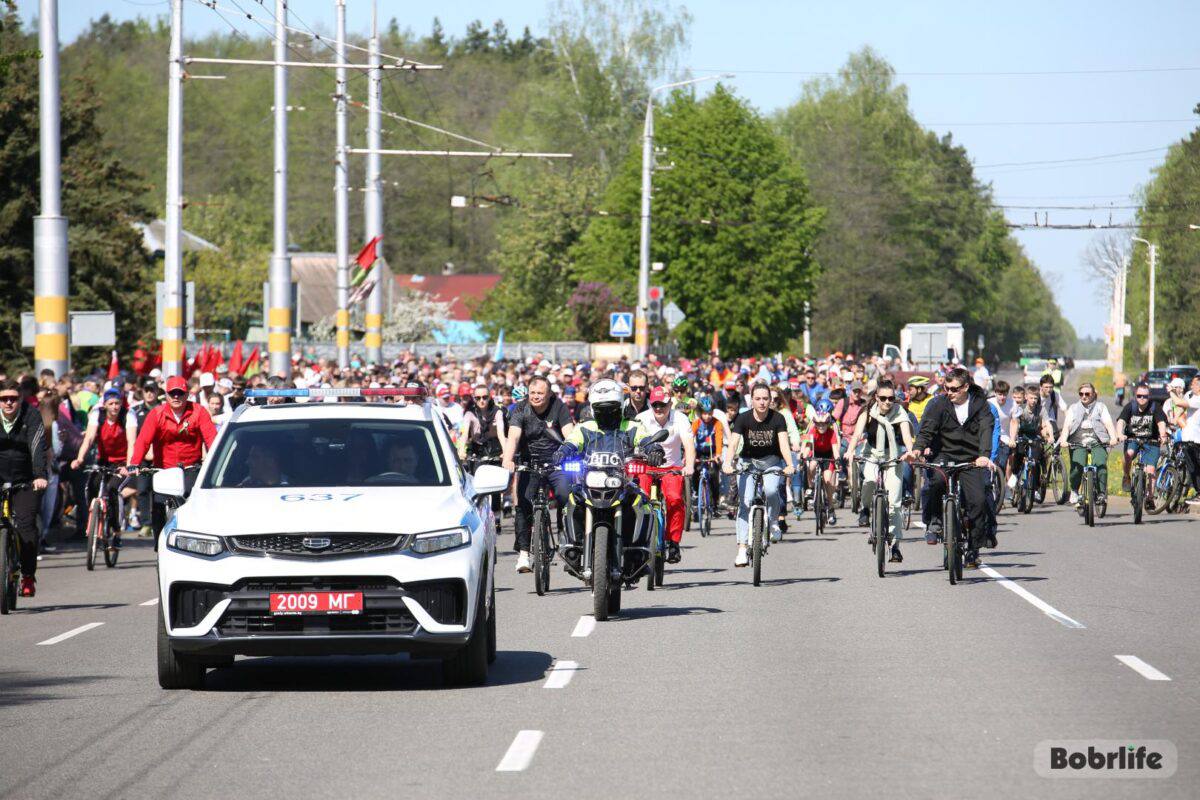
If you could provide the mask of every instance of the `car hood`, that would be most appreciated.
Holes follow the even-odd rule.
[[[178,510],[176,519],[179,529],[223,535],[242,534],[302,532],[326,533],[355,532],[417,533],[462,525],[472,508],[457,486],[443,487],[369,487],[336,489],[329,491],[283,487],[267,489],[197,489]]]

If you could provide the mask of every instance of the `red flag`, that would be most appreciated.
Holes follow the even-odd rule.
[[[216,368],[224,362],[223,351],[219,346],[215,345],[210,348],[207,358],[204,363],[204,367],[203,371],[211,373],[215,372]]]
[[[181,372],[187,372],[190,376],[189,368],[189,364],[186,351],[186,345],[181,345],[180,356]]]
[[[194,356],[189,363],[185,356],[183,360],[183,374],[189,378],[199,370],[204,360],[207,356],[207,343],[202,343]]]
[[[109,380],[116,378],[120,374],[120,370],[118,358],[116,350],[113,350],[107,376]]]
[[[230,374],[241,374],[245,364],[243,356],[243,341],[239,339],[236,343],[230,357],[228,364]]]
[[[132,366],[134,373],[140,377],[145,375],[149,369],[148,365],[150,358],[145,348],[145,343],[139,339],[138,345],[133,355]]]
[[[259,368],[259,362],[260,358],[259,351],[259,347],[256,345],[253,349],[243,368],[242,375],[246,374],[248,372],[257,372]]]
[[[150,358],[147,365],[147,372],[157,368],[161,370],[163,359],[163,346],[161,341],[158,350]]]
[[[363,271],[368,270],[377,259],[376,255],[378,242],[381,240],[381,236],[376,236],[369,241],[360,251],[354,260]]]

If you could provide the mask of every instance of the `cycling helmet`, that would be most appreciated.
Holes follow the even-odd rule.
[[[611,430],[619,426],[622,418],[622,412],[623,392],[621,386],[613,379],[603,379],[593,384],[588,393],[588,401],[591,407],[593,418],[599,427],[606,430]]]
[[[701,396],[698,400],[698,407],[701,413],[711,413],[713,409],[713,403],[710,397],[706,396]]]
[[[689,388],[690,383],[687,377],[681,375],[673,378],[671,385],[673,390],[677,391]]]
[[[813,419],[815,423],[822,424],[827,423],[830,419],[834,405],[828,398],[822,398],[813,405],[814,413]]]
[[[527,396],[527,388],[522,385],[513,388],[512,397],[515,402],[521,402],[525,400]]]
[[[929,380],[927,377],[919,375],[915,375],[907,380],[908,385],[913,387],[928,386]]]

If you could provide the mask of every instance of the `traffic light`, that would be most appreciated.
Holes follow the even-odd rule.
[[[648,292],[648,297],[649,301],[647,315],[647,322],[651,325],[658,325],[663,323],[663,305],[664,291],[662,286],[650,286]]]

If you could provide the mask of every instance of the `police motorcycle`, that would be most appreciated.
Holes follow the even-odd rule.
[[[606,431],[603,426],[605,406],[610,404],[608,383],[616,386],[615,381],[600,381],[589,394],[593,407],[593,421],[583,424],[579,437],[586,442],[582,455],[577,451],[578,442],[572,442],[571,456],[560,461],[560,468],[572,478],[572,490],[567,501],[567,524],[572,527],[571,542],[559,543],[568,571],[592,589],[594,619],[601,622],[620,612],[622,588],[631,588],[645,575],[648,589],[654,588],[656,543],[661,537],[662,521],[634,480],[649,465],[661,464],[662,450],[658,445],[670,436],[664,429],[651,436],[636,437],[636,432],[619,421]],[[632,435],[637,442],[631,449],[623,444]],[[632,523],[625,516],[631,512],[634,516]]]

